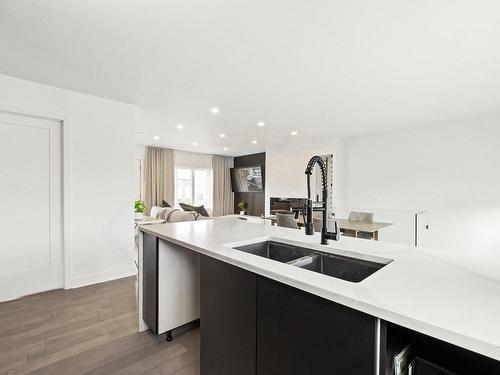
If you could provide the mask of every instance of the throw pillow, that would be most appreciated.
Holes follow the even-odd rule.
[[[195,206],[187,204],[181,203],[179,204],[184,211],[194,211],[205,217],[209,217],[209,215],[203,205],[199,206]]]
[[[169,203],[164,200],[162,200],[161,207],[172,207]]]
[[[182,211],[178,209],[174,209],[169,216],[167,220],[169,223],[173,223],[191,221],[196,221],[199,214],[197,212],[193,211]]]
[[[161,208],[159,209],[157,214],[157,218],[167,221],[168,221],[169,215],[174,211],[179,209],[177,209],[169,207],[164,207],[166,208]]]

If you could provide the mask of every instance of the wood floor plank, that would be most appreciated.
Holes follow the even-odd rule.
[[[134,312],[130,314],[117,318],[112,321],[103,321],[75,331],[67,331],[63,334],[46,338],[44,347],[37,350],[30,350],[28,353],[28,362],[31,362],[37,359],[59,351],[66,350],[74,346],[79,345],[85,342],[90,341],[102,336],[116,336],[116,332],[135,331],[134,324],[137,317]]]
[[[180,344],[172,343],[160,342],[156,344],[143,347],[131,353],[124,355],[106,363],[93,370],[85,372],[84,375],[98,375],[121,374],[136,374],[145,368],[152,367],[158,360],[165,361],[185,352],[186,348]]]
[[[89,310],[88,312],[67,317],[63,319],[54,319],[47,321],[43,324],[11,330],[10,335],[0,338],[0,350],[3,345],[9,345],[13,342],[24,340],[31,338],[36,339],[41,335],[51,336],[51,332],[59,330],[74,330],[103,320],[114,319],[120,315],[127,314],[132,312],[136,313],[136,306],[134,301],[133,303],[123,304],[117,304],[112,307],[103,308],[102,311]]]
[[[200,361],[198,358],[197,360],[192,363],[191,363],[186,366],[175,372],[173,373],[176,375],[198,375],[200,370]]]
[[[159,337],[149,332],[137,333],[137,311],[135,289],[135,277],[131,277],[71,290],[57,290],[25,297],[12,301],[0,303],[0,374],[100,375],[171,374],[184,375],[199,374],[199,328],[175,337],[173,342],[166,342],[164,336]]]
[[[169,369],[171,373],[179,369],[192,362],[192,360],[199,358],[199,328],[188,332],[177,338],[173,341],[183,345],[184,350],[176,355],[169,358],[164,357],[160,354],[147,358],[147,360],[143,360],[140,362],[145,362],[145,365],[140,367],[136,366],[133,368],[129,367],[122,372],[113,373],[113,375],[117,375],[160,374],[162,368]]]
[[[161,364],[150,370],[145,371],[139,375],[171,375],[185,367],[199,360],[199,344],[189,350]],[[199,332],[196,333],[199,335]]]

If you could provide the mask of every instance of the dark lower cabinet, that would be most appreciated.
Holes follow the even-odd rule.
[[[375,336],[376,318],[286,285],[258,276],[257,323],[257,375],[274,375],[278,374],[295,375],[313,374],[317,375],[328,374],[351,375],[371,375],[375,373]]]
[[[380,375],[394,375],[394,356],[411,344],[416,375],[469,375],[476,374],[487,375],[500,374],[500,362],[494,360],[385,321],[380,322],[379,353],[376,342],[377,318],[358,311],[206,256],[201,256],[201,375],[374,375],[378,354]],[[151,253],[154,257],[154,242],[150,242]]]
[[[143,319],[151,330],[156,334],[158,333],[158,237],[145,233],[143,233]]]
[[[370,375],[375,374],[375,318],[307,293],[211,258],[202,256],[201,263],[201,375],[280,375],[309,374]]]
[[[202,255],[200,280],[201,296],[200,316],[201,326],[201,375],[255,375],[256,339],[256,316],[257,278],[255,274],[242,269]]]

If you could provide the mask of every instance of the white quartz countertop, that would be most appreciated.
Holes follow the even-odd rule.
[[[345,237],[327,246],[319,245],[319,235],[307,236],[301,230],[273,227],[269,225],[246,222],[235,218],[221,218],[212,220],[142,226],[140,230],[206,255],[210,256],[338,303],[476,352],[500,361],[500,256],[472,255],[449,251],[433,250]],[[393,261],[360,283],[349,282],[232,249],[227,244],[244,241],[254,242],[268,237],[317,245],[316,249],[327,252],[358,254],[364,256],[385,258]]]

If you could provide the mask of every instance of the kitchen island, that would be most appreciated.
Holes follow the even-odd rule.
[[[345,237],[327,246],[318,245],[319,236],[307,237],[302,231],[246,222],[231,217],[205,221],[154,225],[140,228],[139,321],[141,331],[150,328],[160,335],[201,317],[201,340],[202,374],[228,373],[270,374],[278,368],[285,369],[288,364],[318,366],[313,373],[323,373],[350,368],[347,374],[390,374],[393,355],[411,343],[418,354],[440,364],[458,367],[467,373],[498,374],[500,355],[500,270],[498,258],[485,259],[446,251],[432,250]],[[383,267],[360,282],[351,282],[255,255],[233,248],[268,240],[281,241],[340,256],[385,262]],[[336,364],[326,358],[336,355]]]

